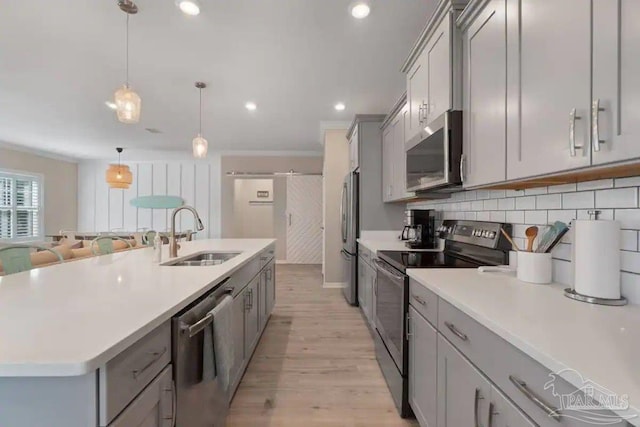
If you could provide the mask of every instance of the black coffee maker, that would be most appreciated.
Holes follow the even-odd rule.
[[[435,233],[435,212],[432,210],[414,210],[405,210],[404,226],[401,237],[405,244],[410,249],[432,249],[436,248],[437,244]]]

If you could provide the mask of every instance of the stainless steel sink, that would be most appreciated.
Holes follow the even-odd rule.
[[[208,251],[206,252],[200,252],[165,263],[164,266],[212,266],[219,265],[239,255],[242,252],[214,252]]]

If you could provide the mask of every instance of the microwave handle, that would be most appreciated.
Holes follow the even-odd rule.
[[[462,154],[460,158],[460,179],[463,184],[465,180],[465,172],[466,158],[465,154]]]

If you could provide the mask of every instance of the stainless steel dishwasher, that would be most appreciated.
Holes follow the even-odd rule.
[[[177,405],[176,412],[176,427],[224,427],[228,409],[228,400],[214,366],[212,373],[207,372],[205,357],[205,328],[210,327],[213,321],[213,316],[209,314],[226,295],[234,290],[226,285],[227,279],[213,290],[193,303],[172,319],[172,346]]]

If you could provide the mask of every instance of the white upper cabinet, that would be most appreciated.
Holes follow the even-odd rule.
[[[464,77],[463,104],[464,160],[463,181],[465,187],[471,187],[504,181],[506,177],[506,138],[507,110],[506,99],[507,83],[506,60],[507,56],[506,31],[507,26],[506,17],[505,0],[491,0],[473,19],[472,23],[463,26],[463,67]]]
[[[449,16],[446,16],[431,37],[424,51],[424,59],[426,59],[427,73],[427,97],[428,101],[424,107],[423,114],[425,118],[424,123],[428,124],[453,107],[452,104],[452,54],[451,43],[452,27],[453,23]]]
[[[520,105],[519,120],[508,138],[508,156],[507,179],[515,179],[564,171],[590,165],[589,140],[590,136],[591,46],[591,0],[520,0],[520,51],[508,55],[509,67],[519,70],[520,80],[519,93],[513,92],[508,95],[520,98],[516,102]]]
[[[634,0],[606,1],[593,1],[593,91],[591,108],[592,122],[592,154],[594,165],[624,160],[629,160],[640,157],[640,26],[640,1]]]

